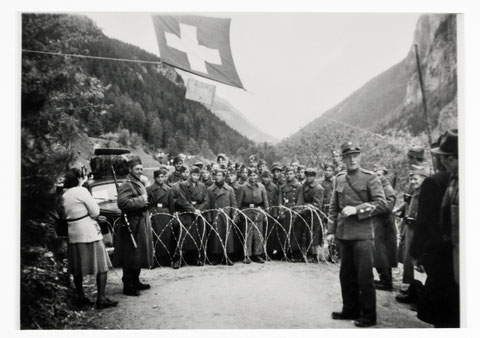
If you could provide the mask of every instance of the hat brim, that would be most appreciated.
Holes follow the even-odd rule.
[[[343,151],[342,156],[349,154],[356,153],[361,153],[361,151],[359,150],[348,150],[344,152]]]
[[[434,148],[430,151],[433,153],[439,155],[456,155],[459,153],[455,152],[457,153],[446,152],[441,150],[440,147],[436,147],[438,148]]]

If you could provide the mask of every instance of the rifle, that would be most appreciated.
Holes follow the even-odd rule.
[[[126,214],[122,212],[122,213],[124,220],[124,225],[129,233],[132,244],[135,249],[137,248],[137,244],[133,235],[128,218]],[[118,200],[119,190],[119,186],[117,180],[115,171],[113,167],[113,165],[111,165],[111,168],[117,192],[117,198]]]

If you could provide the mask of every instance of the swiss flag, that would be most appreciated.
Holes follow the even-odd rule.
[[[230,45],[230,18],[217,18],[189,15],[152,15],[153,22],[159,46],[160,56],[163,62],[172,66],[203,77],[236,87],[243,88],[242,84],[236,70],[233,60]]]

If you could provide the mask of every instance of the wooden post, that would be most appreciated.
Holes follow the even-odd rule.
[[[433,143],[432,138],[432,134],[430,118],[428,114],[427,108],[427,104],[425,95],[423,79],[421,70],[420,66],[420,62],[418,52],[418,47],[416,43],[415,45],[415,49],[416,59],[417,69],[419,77],[420,86],[421,90],[423,107],[425,117],[427,125],[427,134],[429,143],[428,147],[431,148],[431,144]],[[435,173],[435,165],[432,157],[432,168]]]

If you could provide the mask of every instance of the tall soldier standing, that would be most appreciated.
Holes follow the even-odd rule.
[[[281,239],[289,257],[290,258],[300,258],[301,240],[295,237],[293,225],[293,216],[291,212],[283,210],[278,218],[284,229]],[[288,208],[295,207],[298,196],[298,191],[301,185],[296,179],[295,174],[295,169],[288,165],[285,169],[285,183],[280,188],[282,197],[281,204]],[[294,253],[297,257],[294,257]]]
[[[262,183],[266,189],[269,206],[268,214],[272,217],[270,222],[267,218],[264,225],[265,240],[267,241],[266,248],[268,255],[277,255],[281,253],[282,247],[279,238],[278,231],[279,233],[278,225],[272,220],[277,218],[279,210],[278,207],[281,198],[280,189],[271,181],[272,177],[271,173],[266,168],[261,175]]]
[[[120,209],[126,216],[134,237],[138,248],[134,248],[131,241],[130,234],[126,226],[120,227],[114,257],[115,265],[123,267],[123,294],[130,296],[139,296],[139,290],[149,289],[150,285],[141,283],[139,277],[141,268],[150,268],[153,264],[153,250],[152,231],[148,206],[148,199],[147,192],[143,184],[140,180],[143,170],[142,162],[138,156],[135,156],[128,161],[129,173],[126,180],[119,188],[117,204]]]
[[[181,181],[182,181],[181,169],[183,165],[183,161],[182,157],[178,156],[175,156],[173,160],[173,164],[175,168],[175,171],[171,174],[169,176],[167,181],[169,186],[173,186],[176,182]]]
[[[367,327],[376,325],[376,295],[373,277],[373,253],[374,223],[382,220],[375,216],[386,212],[386,201],[381,183],[375,173],[360,168],[360,147],[352,142],[346,142],[341,147],[342,155],[347,171],[339,174],[336,178],[334,190],[329,211],[328,233],[327,239],[330,243],[336,238],[339,245],[341,254],[340,281],[342,293],[343,305],[342,312],[332,312],[332,319],[355,319],[355,325],[359,327]]]

